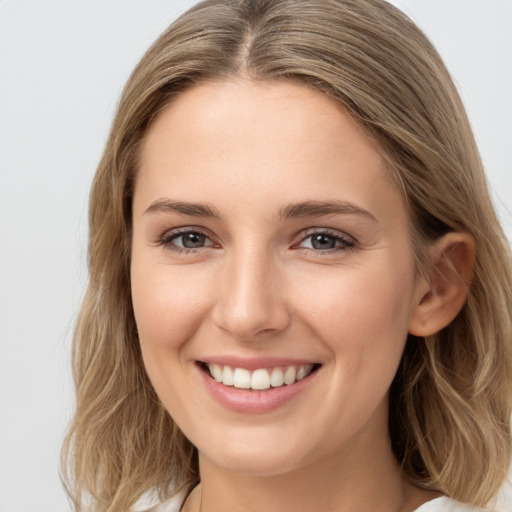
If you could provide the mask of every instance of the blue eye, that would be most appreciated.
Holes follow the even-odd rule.
[[[343,250],[354,246],[355,244],[352,239],[336,234],[337,235],[327,232],[316,232],[310,234],[304,238],[298,245],[299,248],[311,249],[317,251],[322,251]]]

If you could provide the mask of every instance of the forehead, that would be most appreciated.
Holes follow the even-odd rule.
[[[400,193],[385,167],[385,161],[377,145],[351,117],[347,115],[340,104],[310,87],[290,82],[258,82],[240,80],[221,82],[211,82],[198,85],[181,94],[161,112],[149,129],[143,144],[136,193],[148,202],[164,195],[177,196],[180,200],[209,201],[217,199],[227,205],[243,201],[245,206],[260,206],[262,201],[268,205],[309,200],[338,200],[356,202],[367,210],[369,206],[387,208],[391,202],[401,201]]]
[[[305,138],[309,139],[308,150],[313,146],[320,148],[343,135],[346,148],[349,134],[351,144],[364,141],[366,146],[371,148],[382,165],[378,144],[368,136],[364,129],[348,115],[342,105],[312,87],[289,81],[254,81],[247,79],[234,79],[227,81],[212,81],[199,84],[176,96],[170,105],[163,109],[152,124],[146,135],[143,146],[143,156],[148,154],[155,142],[163,142],[163,138],[167,136],[166,145],[173,142],[169,137],[192,140],[203,145],[210,143],[218,152],[227,147],[232,150],[237,143],[241,151],[253,148],[256,141],[265,144],[266,153],[281,144],[301,146]]]

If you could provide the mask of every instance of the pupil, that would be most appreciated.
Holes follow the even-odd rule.
[[[185,235],[183,235],[183,246],[186,248],[196,248],[201,247],[204,245],[205,237],[204,235],[197,233],[189,233]]]
[[[326,235],[321,234],[313,236],[312,240],[312,244],[313,248],[318,249],[330,249],[335,247],[335,241],[333,237]]]

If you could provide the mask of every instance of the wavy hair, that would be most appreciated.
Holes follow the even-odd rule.
[[[142,494],[153,489],[163,498],[183,486],[192,486],[199,478],[196,450],[180,431],[161,404],[144,370],[131,301],[130,280],[131,211],[140,145],[151,122],[176,95],[202,81],[242,76],[257,80],[287,80],[313,87],[344,105],[345,110],[375,139],[405,196],[410,213],[412,241],[419,271],[425,263],[422,253],[427,244],[449,231],[466,231],[476,239],[477,256],[467,301],[457,318],[441,332],[424,339],[410,336],[390,394],[389,426],[394,452],[411,482],[431,486],[456,499],[476,505],[485,505],[504,481],[511,454],[512,324],[512,267],[510,249],[495,214],[480,159],[462,102],[443,62],[427,38],[402,12],[381,0],[204,0],[176,20],[158,39],[135,68],[122,93],[107,144],[93,182],[90,196],[88,261],[90,277],[74,334],[73,365],[76,390],[76,412],[63,448],[63,475],[76,511],[114,512],[128,510]]]

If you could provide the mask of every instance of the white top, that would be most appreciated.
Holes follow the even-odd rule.
[[[435,499],[428,502],[419,507],[415,512],[477,512],[482,509],[475,508],[475,507],[457,502],[447,497],[441,497],[436,499]]]
[[[447,497],[441,497],[432,500],[424,504],[413,512],[478,512],[482,510],[480,509],[457,502]],[[179,493],[163,503],[158,504],[151,508],[140,512],[179,512],[184,497],[184,493]]]

